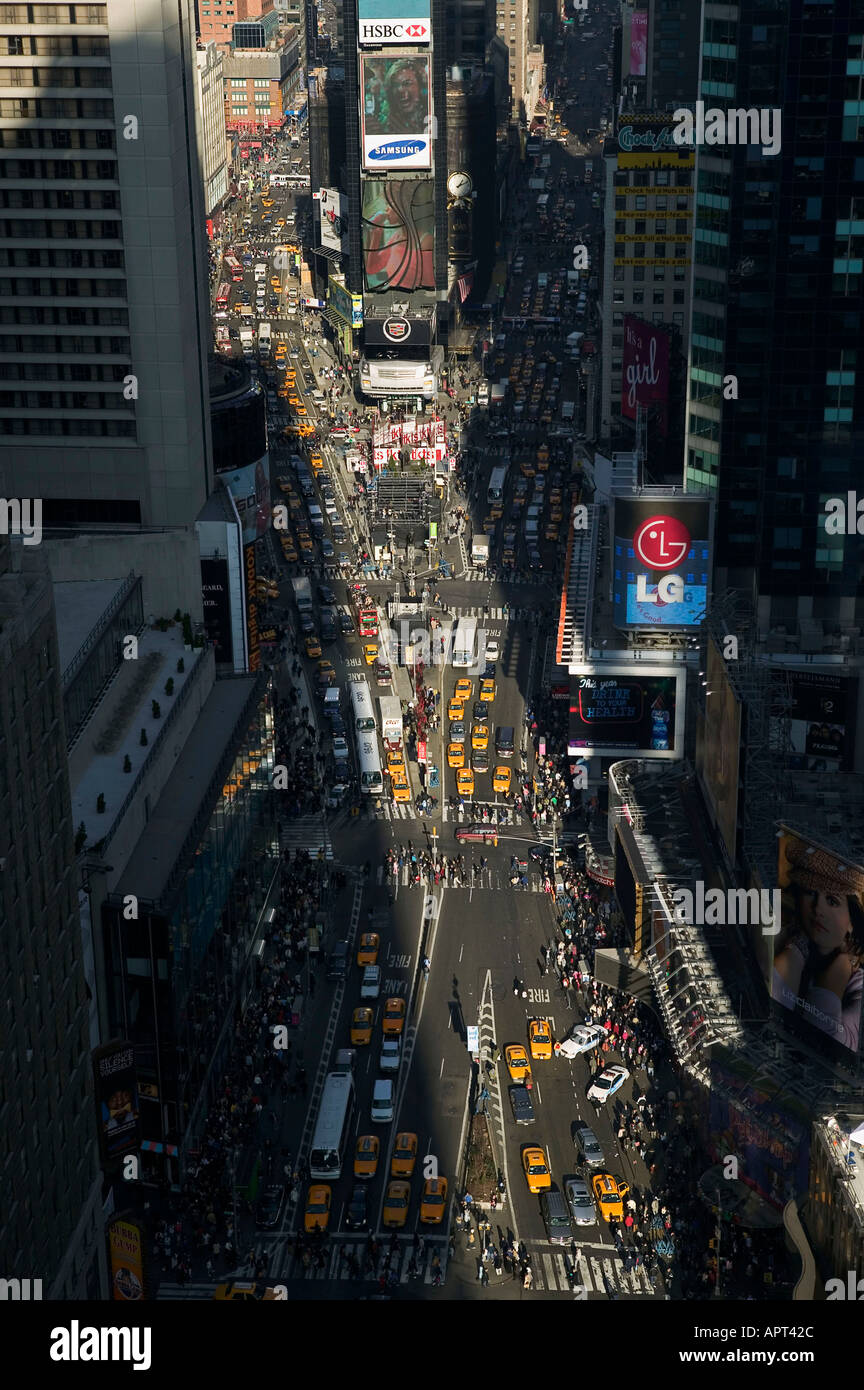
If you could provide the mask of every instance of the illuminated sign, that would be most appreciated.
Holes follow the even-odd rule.
[[[702,622],[707,604],[710,569],[711,510],[707,498],[681,495],[655,498],[615,496],[614,500],[613,547],[613,617],[616,627],[696,627]]]
[[[428,44],[431,37],[431,21],[430,0],[358,0],[358,41],[361,46],[412,45]]]

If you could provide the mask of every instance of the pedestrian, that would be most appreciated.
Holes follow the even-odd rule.
[[[533,1286],[533,1272],[530,1266],[525,1269],[523,1279],[523,1289],[530,1290]]]

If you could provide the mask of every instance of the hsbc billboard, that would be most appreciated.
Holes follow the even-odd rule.
[[[431,36],[430,0],[358,0],[358,42],[361,47],[377,47],[391,45],[413,46],[429,44]]]
[[[409,314],[395,314],[383,319],[374,319],[366,318],[364,328],[366,347],[389,347],[405,345],[421,348],[428,348],[431,344],[431,336],[432,324],[429,318],[414,317]]]
[[[617,628],[694,628],[704,620],[709,592],[712,525],[711,502],[706,496],[659,494],[654,495],[616,496],[614,500],[613,553],[613,618]]]

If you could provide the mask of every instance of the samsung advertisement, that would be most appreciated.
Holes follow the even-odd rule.
[[[363,161],[366,170],[430,169],[432,142],[430,59],[428,54],[404,54],[384,57],[361,55],[361,85]]]
[[[613,551],[613,618],[617,628],[696,628],[702,623],[708,601],[711,553],[711,508],[708,498],[683,494],[653,497],[639,496],[614,497]]]

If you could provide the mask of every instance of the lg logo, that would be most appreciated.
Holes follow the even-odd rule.
[[[682,561],[690,548],[691,538],[685,526],[677,519],[665,516],[658,516],[647,519],[634,535],[634,550],[638,558],[648,570],[671,570]]]

